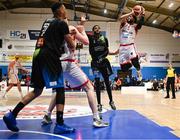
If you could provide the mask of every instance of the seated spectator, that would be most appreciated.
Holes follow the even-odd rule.
[[[121,90],[121,88],[122,82],[120,78],[117,78],[116,82],[115,80],[115,89],[117,90]]]
[[[177,76],[175,85],[175,89],[177,92],[180,88],[180,75],[178,73]]]
[[[159,84],[157,80],[155,79],[153,82],[153,89],[154,91],[158,91],[159,87]]]

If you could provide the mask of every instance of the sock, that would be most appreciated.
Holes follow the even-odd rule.
[[[97,113],[93,113],[93,118],[100,120],[100,117],[98,111]]]
[[[7,93],[7,91],[5,91],[3,95],[4,98]]]
[[[49,111],[48,110],[47,114],[50,118],[51,116],[51,112]]]
[[[64,123],[63,116],[63,112],[61,111],[57,111],[56,116],[56,122],[61,125]]]
[[[25,105],[21,102],[19,102],[13,110],[12,112],[15,118],[16,118],[19,112],[23,109]]]

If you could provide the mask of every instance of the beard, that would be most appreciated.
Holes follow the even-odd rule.
[[[100,32],[94,32],[95,37],[96,36],[99,36],[100,34]]]
[[[134,20],[132,18],[131,20],[127,20],[127,21],[129,24],[133,24],[134,22]]]
[[[127,19],[127,23],[131,24],[135,23],[137,19],[136,16],[131,17],[133,18],[129,17]]]

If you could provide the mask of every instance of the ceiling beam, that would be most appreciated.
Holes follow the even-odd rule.
[[[146,19],[145,23],[147,23],[151,17],[152,17],[154,13],[150,13],[152,14]]]
[[[9,9],[24,8],[47,8],[51,7],[48,5],[52,5],[53,2],[46,0],[46,4],[42,4],[44,3],[41,1],[22,3],[7,7],[7,9],[8,9],[11,10]],[[92,14],[105,17],[113,19],[117,19],[116,18],[115,12],[117,11],[108,9],[107,8],[108,12],[107,14],[102,13],[104,12],[98,9],[102,9],[102,7],[98,6],[96,6],[90,5],[88,12]],[[86,9],[83,7],[76,7],[76,10],[82,12],[86,12]],[[64,5],[65,5],[67,9],[69,9],[73,10],[73,9],[72,5],[68,3],[64,3]],[[3,9],[4,11],[4,8]]]
[[[168,15],[162,22],[161,21],[159,25],[162,25],[169,17]]]
[[[7,9],[21,8],[25,7],[24,8],[49,8],[50,6],[54,1],[52,1],[46,0],[46,4],[44,5],[43,6],[45,7],[42,7],[42,5],[43,1],[41,0],[39,1],[34,2],[30,1],[25,2],[27,3],[22,3],[14,5],[14,4],[11,6],[7,7]],[[114,10],[112,10],[108,9],[108,11],[111,11],[106,14],[103,14],[103,12],[100,12],[102,8],[103,7],[98,6],[90,5],[88,12],[89,14],[93,14],[99,16],[108,17],[106,18],[110,18],[113,20],[106,20],[112,22],[114,22],[112,21],[116,22],[116,11]],[[169,32],[172,32],[172,28],[167,27],[159,25],[153,25],[149,23],[145,23],[145,26],[151,26],[149,27],[159,28],[165,30]],[[85,12],[85,8],[83,7],[76,7],[76,10],[81,12]],[[73,8],[71,4],[69,3],[65,3],[66,8],[69,9],[73,10]],[[118,0],[112,0],[110,1],[112,2],[110,3],[115,2],[119,4],[117,1]],[[179,24],[180,23],[176,24],[175,28],[179,25]],[[106,2],[111,0],[109,0],[103,0],[106,1]],[[3,9],[4,11],[4,8]]]
[[[159,25],[161,25],[169,18],[171,17],[167,16]],[[175,14],[180,8],[180,6],[173,11]],[[175,27],[177,24],[175,21],[172,21],[176,23]],[[172,20],[172,19],[171,18],[171,20]],[[174,27],[173,26],[173,28],[174,28]]]
[[[107,18],[116,19],[115,11],[116,13],[115,9],[114,11],[109,9],[106,10],[108,11],[105,15],[102,10],[99,10],[99,8],[102,9],[102,8],[90,5],[89,6],[88,13],[91,14],[97,15],[98,16],[102,16]],[[84,7],[83,7],[76,7],[76,11],[84,12],[85,14],[86,10]],[[65,3],[64,4],[67,9],[69,9],[73,10],[73,8],[71,4]]]
[[[173,27],[173,29],[176,29],[176,27],[178,27],[178,25],[180,25],[180,22],[176,24],[175,26]],[[180,30],[180,28],[179,29]],[[177,30],[178,30],[178,29]]]
[[[165,30],[172,33],[173,29],[169,27],[163,26],[161,26],[157,24],[146,23],[145,26],[153,27],[156,28],[160,29]]]
[[[151,15],[146,19],[145,23],[149,21],[149,20],[153,15],[155,13],[151,13]],[[162,0],[162,1],[157,7],[157,9],[161,7],[161,6],[165,1],[166,0]]]
[[[157,13],[169,16],[178,16],[176,15],[180,14],[178,11],[178,13],[174,13],[174,12],[169,10],[165,8],[163,8],[161,7],[157,9],[157,7],[143,3],[141,4],[145,9],[145,10],[150,12]],[[132,7],[131,8],[138,4],[138,2],[132,1],[128,1],[126,6],[128,7]],[[119,1],[117,0],[99,0],[101,1],[114,4],[119,4]]]

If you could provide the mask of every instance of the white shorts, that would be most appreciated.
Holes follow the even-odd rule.
[[[120,64],[131,63],[131,59],[136,58],[138,54],[137,53],[136,48],[134,44],[129,44],[131,45],[120,45],[119,52],[119,62]]]
[[[66,79],[69,83],[68,87],[66,83],[65,84],[65,89],[70,89],[68,88],[75,89],[80,88],[87,84],[89,80],[88,79],[86,75],[81,69],[78,65],[78,64],[75,63],[74,60],[64,60],[66,61],[61,61],[62,66],[63,70],[64,81],[66,81]]]
[[[9,81],[7,81],[11,84],[15,84],[19,83],[18,75],[16,74],[9,74]]]

